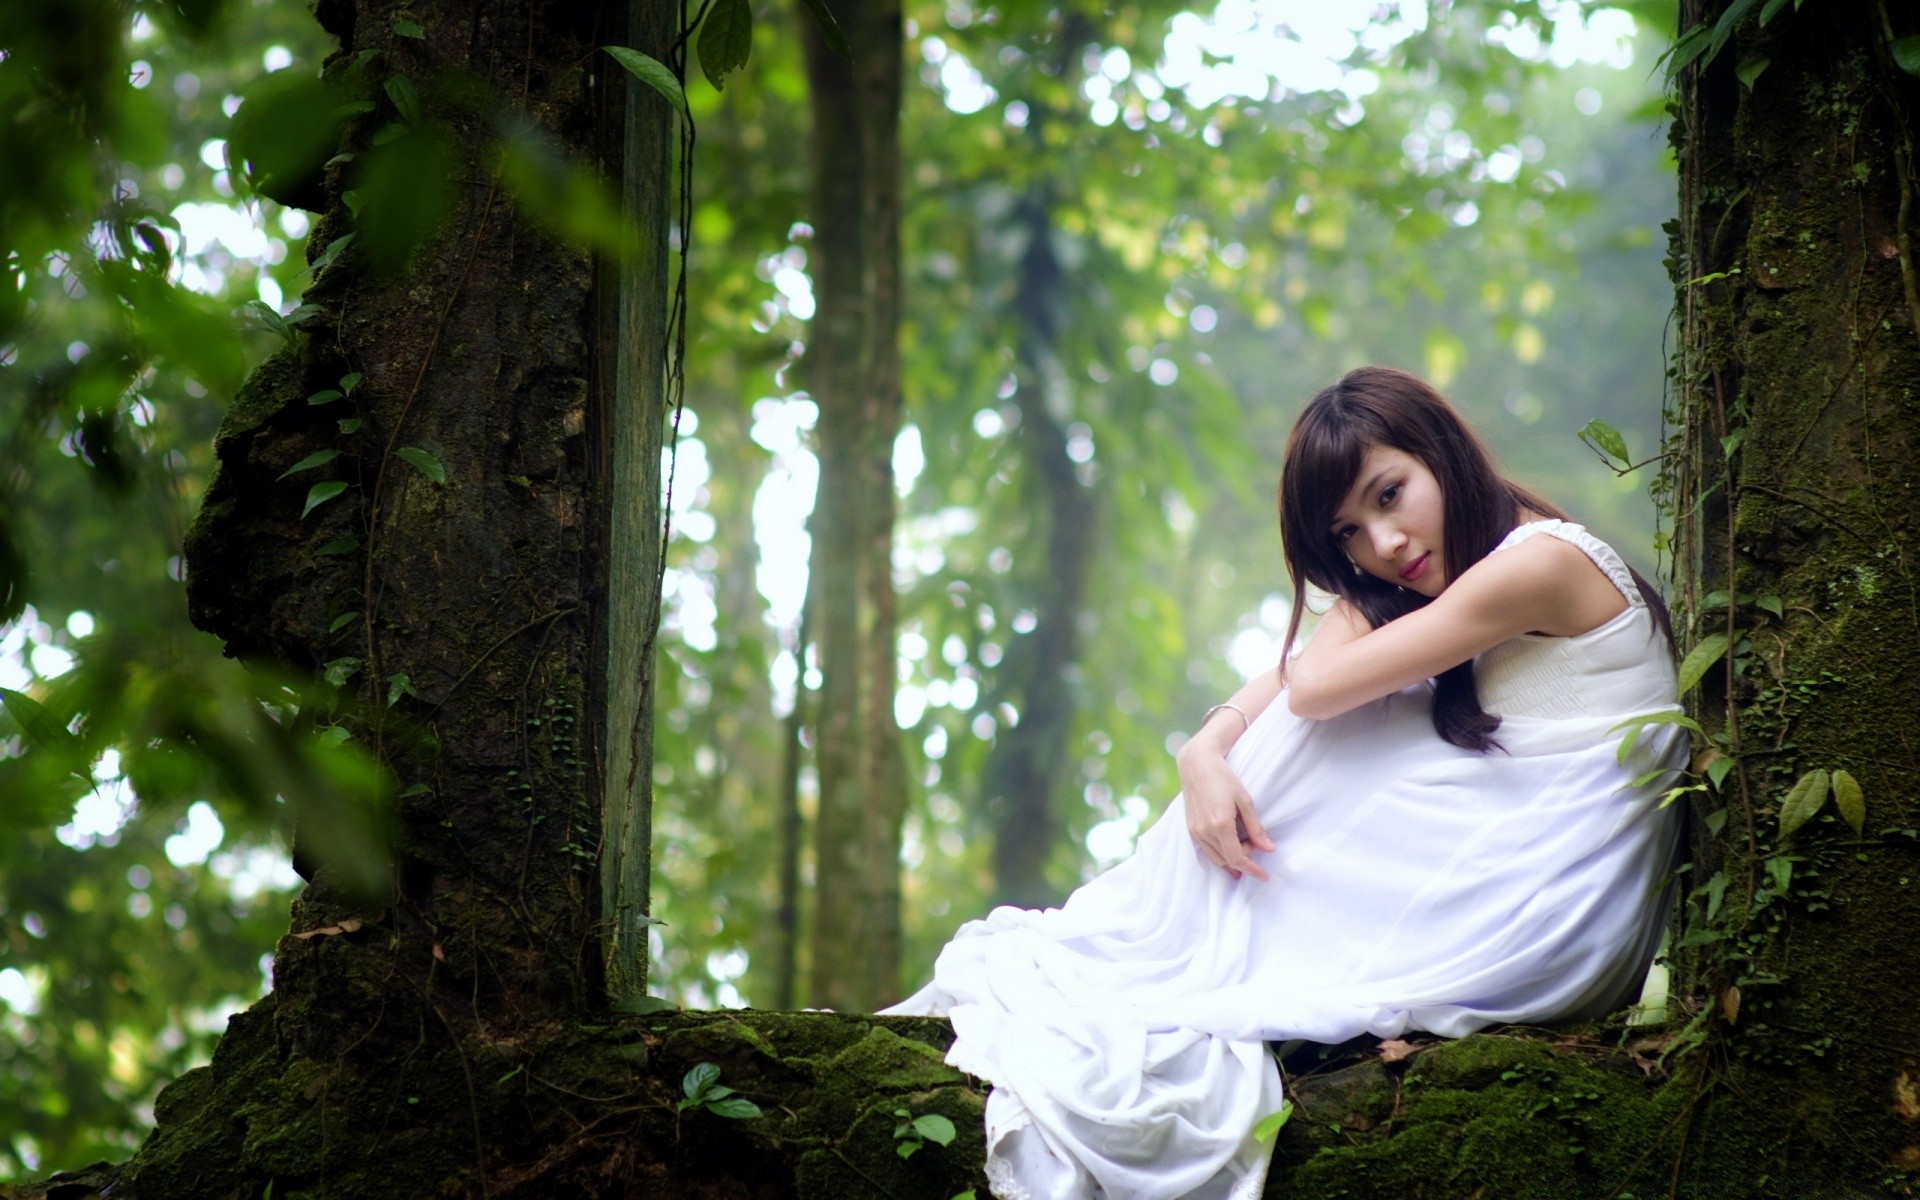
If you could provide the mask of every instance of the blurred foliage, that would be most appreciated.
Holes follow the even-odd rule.
[[[1017,423],[1013,281],[1030,233],[1023,203],[1045,196],[1055,257],[1066,267],[1054,405],[1101,512],[1066,784],[1057,800],[1066,830],[1050,872],[1063,891],[1122,854],[1178,788],[1169,752],[1195,716],[1242,680],[1231,661],[1269,664],[1287,601],[1272,508],[1277,463],[1295,412],[1318,387],[1360,362],[1387,361],[1433,377],[1486,433],[1511,467],[1650,566],[1652,515],[1638,480],[1616,478],[1584,452],[1573,432],[1599,416],[1647,447],[1658,437],[1667,292],[1655,235],[1671,208],[1662,94],[1648,66],[1670,39],[1672,4],[1621,5],[1593,27],[1638,29],[1629,65],[1551,62],[1551,28],[1592,15],[1579,5],[1468,4],[1377,55],[1355,54],[1379,85],[1356,106],[1339,93],[1273,90],[1204,105],[1155,79],[1174,8],[978,6],[957,2],[908,9],[917,80],[905,110],[906,421],[897,468],[925,461],[903,501],[895,555],[902,602],[901,716],[917,783],[904,849],[909,990],[960,921],[981,915],[995,888],[977,778],[1004,721],[1008,651],[1032,621],[1036,573],[1047,570]],[[762,14],[751,70],[692,100],[701,135],[692,244],[696,314],[667,617],[656,769],[656,988],[688,1004],[766,1003],[775,992],[780,722],[803,666],[795,651],[800,527],[787,509],[809,492],[808,403],[789,377],[807,339],[804,82],[784,13]],[[1216,19],[1252,23],[1251,8],[1226,4]]]
[[[284,928],[289,871],[280,796],[353,804],[378,788],[364,760],[335,751],[292,719],[305,697],[221,657],[219,644],[186,623],[179,541],[205,482],[222,407],[269,339],[244,331],[232,311],[243,300],[299,291],[305,215],[236,198],[222,143],[240,94],[272,67],[317,66],[324,39],[297,7],[79,3],[6,7],[0,14],[0,157],[0,248],[8,273],[0,304],[0,533],[11,622],[0,631],[0,685],[9,690],[0,724],[0,1176],[124,1155],[147,1120],[157,1086],[206,1056],[227,1015],[263,990],[263,957]]]
[[[1657,437],[1666,292],[1653,234],[1672,206],[1653,62],[1675,21],[1672,3],[1629,4],[1641,30],[1631,67],[1551,63],[1552,28],[1594,15],[1577,3],[1455,3],[1429,27],[1353,50],[1372,91],[1294,90],[1240,73],[1237,98],[1166,85],[1154,72],[1169,33],[1253,20],[1247,4],[1181,16],[1173,5],[910,5],[903,211],[909,305],[897,575],[902,597],[901,718],[917,783],[904,854],[910,974],[994,892],[976,781],[1007,709],[1004,669],[1045,566],[1017,424],[1013,279],[1043,200],[1051,254],[1064,266],[1049,400],[1100,514],[1058,848],[1049,871],[1065,889],[1124,852],[1177,786],[1168,749],[1197,714],[1270,658],[1286,600],[1270,498],[1283,437],[1304,398],[1350,365],[1382,360],[1427,373],[1450,392],[1517,471],[1633,553],[1646,547],[1652,516],[1637,488],[1596,464],[1572,433],[1601,417],[1644,448]],[[136,1139],[157,1083],[205,1055],[223,1012],[257,994],[289,886],[280,797],[315,804],[379,791],[317,719],[328,702],[229,661],[184,619],[178,542],[210,468],[212,433],[243,372],[279,339],[233,317],[251,299],[284,323],[307,279],[304,203],[347,121],[361,121],[369,161],[346,164],[362,211],[408,210],[315,251],[317,271],[346,253],[402,264],[435,207],[381,164],[430,160],[436,122],[457,111],[492,123],[503,185],[544,226],[610,250],[625,244],[598,183],[456,81],[410,79],[403,62],[337,56],[299,4],[123,4],[0,7],[0,156],[0,244],[15,287],[0,289],[0,566],[0,683],[46,712],[61,732],[33,736],[34,709],[15,701],[0,725],[0,1177],[119,1154]],[[655,988],[687,1004],[766,1002],[775,990],[779,786],[788,706],[807,706],[810,667],[797,635],[812,406],[789,377],[808,337],[805,86],[791,10],[764,5],[747,19],[749,65],[685,93],[697,126],[688,389],[673,483],[673,534],[657,745]]]

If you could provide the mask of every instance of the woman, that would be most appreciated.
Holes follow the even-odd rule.
[[[947,1061],[994,1083],[987,1105],[988,1178],[1002,1199],[1257,1197],[1270,1152],[1249,1131],[1283,1102],[1269,1041],[1395,1037],[1415,1028],[1454,1037],[1495,1022],[1536,1022],[1602,1013],[1633,998],[1663,926],[1677,815],[1657,802],[1685,747],[1673,726],[1654,725],[1622,756],[1620,722],[1675,706],[1675,683],[1664,607],[1618,555],[1547,502],[1498,476],[1481,442],[1437,393],[1413,376],[1377,366],[1354,371],[1312,399],[1290,437],[1281,481],[1281,531],[1296,597],[1310,585],[1338,597],[1298,656],[1290,655],[1301,617],[1296,604],[1280,666],[1212,710],[1178,757],[1183,792],[1127,860],[1044,913],[1002,907],[962,928],[938,958],[932,983],[891,1012],[948,1015],[957,1035]]]

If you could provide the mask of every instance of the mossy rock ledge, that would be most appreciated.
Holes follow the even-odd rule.
[[[639,1197],[947,1200],[970,1189],[988,1200],[982,1171],[984,1085],[944,1064],[953,1033],[943,1020],[784,1012],[666,1012],[489,1039],[475,1024],[455,1043],[445,1022],[321,1063],[282,1049],[272,997],[234,1020],[211,1065],[188,1073],[161,1094],[155,1131],[133,1159],[0,1191],[0,1200],[242,1200],[381,1197]],[[1649,1079],[1628,1055],[1568,1033],[1514,1031],[1430,1044],[1392,1065],[1373,1054],[1290,1081],[1295,1113],[1279,1137],[1267,1197],[1493,1200],[1666,1196],[1690,1089]],[[680,1105],[687,1072],[706,1062],[762,1115],[740,1119]],[[950,1118],[958,1137],[901,1157],[895,1135],[898,1109]]]

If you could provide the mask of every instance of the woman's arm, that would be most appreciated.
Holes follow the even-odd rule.
[[[1267,874],[1251,857],[1251,850],[1271,851],[1276,847],[1258,822],[1251,797],[1225,761],[1225,755],[1283,689],[1281,667],[1256,675],[1207,720],[1176,756],[1190,836],[1211,861],[1237,877],[1247,873],[1265,882]],[[1345,644],[1366,633],[1368,626],[1357,611],[1341,600],[1323,617],[1308,644]]]
[[[1330,718],[1434,676],[1529,630],[1567,636],[1589,630],[1624,609],[1626,600],[1581,550],[1554,537],[1535,537],[1477,562],[1426,606],[1345,642],[1313,638],[1292,665],[1287,700],[1294,714],[1314,719]]]

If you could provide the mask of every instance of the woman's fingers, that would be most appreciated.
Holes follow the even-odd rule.
[[[1275,849],[1275,845],[1260,822],[1249,794],[1243,790],[1236,796],[1237,816],[1243,835],[1243,841],[1262,851],[1270,852]]]

